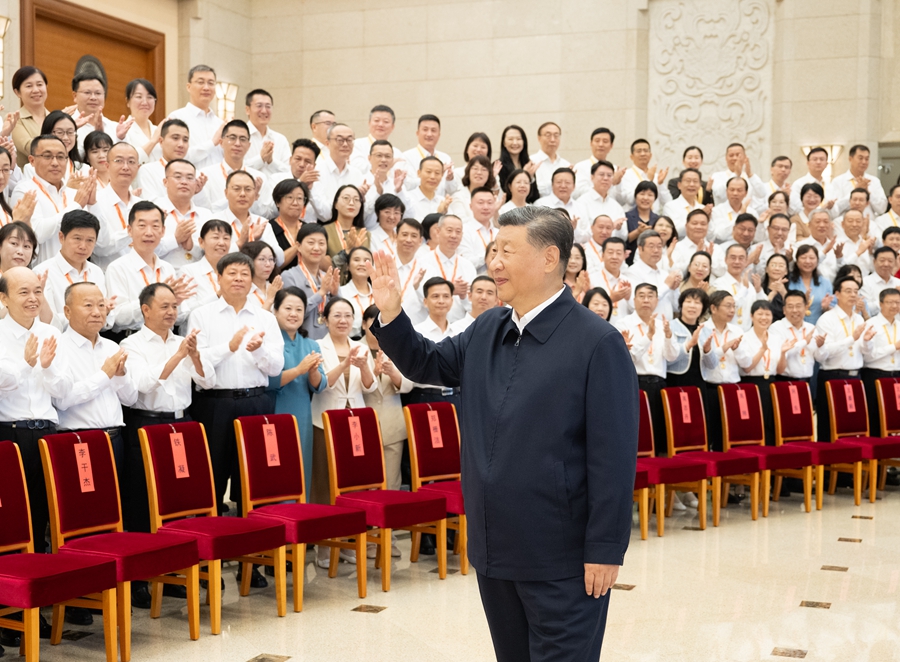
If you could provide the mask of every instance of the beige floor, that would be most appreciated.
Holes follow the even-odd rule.
[[[667,519],[666,537],[640,541],[636,525],[619,583],[626,586],[614,592],[603,655],[604,662],[740,662],[787,659],[772,652],[805,651],[805,660],[851,662],[900,662],[900,488],[891,488],[875,503],[854,507],[848,490],[826,499],[823,511],[805,514],[798,496],[773,504],[768,520],[750,521],[748,506],[727,508],[720,527],[696,532],[696,510]],[[344,564],[334,581],[308,564],[304,613],[276,617],[273,587],[239,600],[232,567],[227,571],[221,636],[209,636],[208,612],[202,608],[202,639],[191,643],[179,601],[166,599],[160,620],[150,621],[147,612],[135,612],[132,659],[194,661],[339,661],[398,662],[488,661],[494,659],[473,573],[460,576],[456,558],[450,561],[451,573],[444,582],[437,578],[435,562],[427,557],[415,565],[408,562],[409,540],[400,543],[406,557],[395,563],[391,592],[380,591],[380,575],[370,564],[367,600],[357,600],[353,567]],[[102,627],[85,628],[91,635],[53,648],[43,641],[42,660],[103,660]],[[361,604],[385,607],[378,613],[351,612]],[[805,601],[830,604],[830,608],[800,606]],[[838,538],[860,538],[862,542],[839,542]],[[847,570],[823,570],[822,566],[836,566]]]

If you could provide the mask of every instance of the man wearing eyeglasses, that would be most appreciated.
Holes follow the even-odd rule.
[[[142,199],[132,192],[131,187],[136,177],[140,166],[139,155],[136,149],[128,143],[122,142],[114,145],[108,153],[109,186],[98,191],[95,204],[89,210],[100,220],[101,228],[92,260],[105,270],[115,260],[128,253],[131,242],[127,220],[132,207]]]
[[[264,89],[254,89],[246,95],[245,106],[250,133],[250,145],[246,158],[249,165],[271,177],[281,178],[290,172],[288,162],[291,155],[291,147],[286,137],[269,127],[272,116],[274,103],[272,96]]]
[[[262,214],[271,203],[272,185],[269,178],[262,172],[246,165],[244,160],[251,146],[251,134],[247,123],[242,120],[232,120],[224,125],[221,131],[221,142],[224,160],[213,165],[208,165],[200,171],[200,176],[206,178],[206,183],[201,191],[195,197],[194,201],[198,206],[206,208],[215,213],[225,210],[228,205],[225,194],[226,180],[231,173],[239,170],[250,174],[256,182],[257,193],[251,210],[257,214]]]
[[[188,264],[194,264],[201,260],[203,252],[199,245],[199,233],[204,223],[211,218],[211,212],[207,209],[196,205],[194,201],[197,176],[195,166],[185,159],[173,159],[166,164],[163,182],[165,186],[164,195],[154,200],[155,204],[161,208],[165,214],[165,233],[156,251],[158,256],[178,269]]]
[[[72,118],[80,125],[77,131],[77,142],[79,150],[83,150],[84,138],[90,133],[96,130],[103,131],[114,140],[120,140],[124,138],[125,130],[120,138],[117,134],[119,125],[103,115],[106,95],[106,85],[97,75],[89,73],[83,73],[75,76],[72,81],[72,86],[75,109],[71,114]]]
[[[329,129],[337,122],[335,116],[331,111],[322,109],[313,113],[310,118],[310,129],[312,134],[312,138],[323,154],[328,152],[327,139]]]
[[[320,222],[331,221],[335,194],[341,186],[349,184],[357,186],[364,195],[368,189],[363,183],[364,175],[349,163],[354,147],[354,132],[348,125],[336,123],[329,128],[327,135],[327,150],[319,156],[316,167],[320,177],[311,192],[313,205]]]
[[[187,90],[191,101],[184,107],[176,110],[169,115],[169,119],[179,119],[188,124],[191,140],[187,158],[199,168],[215,163],[221,158],[220,144],[222,122],[211,105],[216,97],[216,73],[209,65],[199,64],[191,68],[188,74]]]

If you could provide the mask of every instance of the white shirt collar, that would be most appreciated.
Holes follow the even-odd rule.
[[[512,314],[512,320],[516,325],[521,335],[527,325],[537,317],[542,312],[559,298],[566,291],[566,287],[564,284],[561,289],[545,301],[534,308],[524,315],[520,317],[514,308]]]

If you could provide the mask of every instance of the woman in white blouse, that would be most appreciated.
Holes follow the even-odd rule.
[[[330,504],[330,496],[326,444],[322,414],[326,411],[347,408],[366,408],[364,394],[374,392],[379,387],[374,375],[374,361],[366,345],[349,338],[355,314],[350,302],[340,297],[332,297],[325,306],[323,313],[328,332],[319,342],[328,385],[325,390],[313,396],[312,409],[314,430],[313,439],[313,461],[310,503]],[[329,548],[323,547],[318,550],[317,564],[321,567],[328,567]],[[342,557],[349,558],[347,554],[342,552]]]
[[[156,109],[157,95],[155,88],[149,80],[138,78],[129,82],[126,86],[126,104],[130,114],[126,122],[128,129],[123,140],[135,147],[139,154],[141,163],[161,158],[162,154],[159,142],[159,128],[151,122],[150,118]]]
[[[509,176],[505,185],[509,191],[510,199],[500,207],[499,214],[502,214],[513,209],[523,207],[527,205],[527,199],[531,191],[532,185],[531,175],[523,169],[515,169]]]
[[[339,295],[348,301],[352,306],[354,315],[350,337],[356,339],[360,339],[362,335],[362,324],[363,312],[370,306],[374,304],[374,297],[367,269],[367,264],[373,264],[373,256],[371,251],[367,248],[359,246],[350,250],[348,257],[348,273],[350,280],[340,287]]]
[[[731,294],[723,290],[717,290],[709,297],[709,307],[710,317],[700,328],[699,342],[701,349],[701,372],[703,379],[711,386],[708,390],[705,405],[706,410],[708,442],[711,450],[722,451],[722,427],[717,384],[740,383],[740,375],[735,353],[742,341],[743,330],[732,322],[736,309],[735,300]]]

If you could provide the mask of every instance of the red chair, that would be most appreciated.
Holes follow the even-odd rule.
[[[305,483],[299,433],[294,415],[283,414],[268,416],[254,416],[238,418],[234,421],[240,463],[243,515],[283,523],[289,548],[286,557],[291,562],[295,612],[302,611],[306,545],[313,544],[331,547],[332,554],[329,577],[336,577],[338,564],[337,556],[340,548],[355,549],[359,598],[366,598],[366,524],[364,511],[319,504],[308,504],[305,500]],[[249,576],[250,566],[244,565],[243,576]]]
[[[447,402],[424,403],[404,407],[410,454],[412,481],[412,491],[445,497],[447,504],[447,528],[457,531],[453,554],[460,554],[460,572],[464,575],[468,574],[467,541],[467,523],[460,479],[460,434],[455,406]],[[434,412],[438,419],[438,433],[433,432],[428,412]],[[413,547],[417,554],[421,534],[416,531],[413,535]]]
[[[842,439],[846,442],[860,446],[862,450],[862,459],[869,461],[862,469],[868,473],[869,480],[869,501],[874,504],[876,497],[876,485],[878,473],[878,460],[896,458],[900,457],[900,438],[888,438],[870,437],[866,397],[863,382],[858,380],[833,380],[826,382],[829,410],[831,415],[830,426],[831,441]],[[834,465],[832,468],[829,489],[830,494],[834,493],[839,472],[849,472],[855,470],[848,465]],[[855,488],[855,503],[859,506],[860,496]]]
[[[728,478],[729,482],[749,485],[751,492],[751,505],[758,501],[759,461],[758,456],[735,450],[717,452],[708,450],[705,415],[701,394],[697,387],[670,387],[662,389],[663,402],[666,421],[668,453],[670,457],[683,457],[704,462],[707,466],[707,473],[712,479],[713,524],[718,527],[721,509],[725,504],[720,503],[723,477]],[[757,509],[751,506],[751,519],[757,520]]]
[[[881,438],[895,437],[900,436],[900,378],[885,378],[876,380],[879,407],[880,429]],[[880,460],[880,471],[878,489],[885,490],[887,466],[900,467],[900,459],[894,458],[885,458]]]
[[[798,445],[810,451],[816,468],[815,484],[816,488],[816,508],[821,511],[823,503],[824,481],[824,470],[827,465],[839,464],[860,465],[863,452],[859,446],[841,441],[830,443],[815,441],[815,428],[812,401],[809,385],[803,381],[777,382],[770,385],[775,419],[776,445]],[[780,477],[776,479],[775,492],[777,496],[780,489]],[[788,470],[778,472],[782,475],[791,475]]]
[[[331,501],[334,505],[365,510],[367,525],[374,528],[367,532],[368,541],[380,546],[376,567],[381,567],[383,591],[390,591],[391,535],[393,529],[403,529],[420,533],[436,529],[439,578],[446,578],[446,500],[443,496],[386,489],[382,440],[377,415],[372,408],[333,410],[322,412],[327,444]],[[417,550],[412,549],[411,562],[417,562]]]
[[[658,537],[664,536],[666,491],[673,495],[676,490],[689,490],[698,493],[698,513],[700,521],[700,528],[705,530],[706,526],[707,467],[705,463],[682,458],[662,457],[654,457],[654,436],[650,409],[646,392],[640,391],[639,439],[635,489],[639,489],[641,473],[645,473],[646,487],[655,486],[655,497]],[[642,540],[647,538],[648,517],[647,506],[644,494],[640,494],[639,511]]]
[[[173,537],[134,532],[123,532],[118,481],[112,448],[108,435],[99,429],[77,433],[64,433],[46,436],[39,441],[48,494],[53,552],[88,554],[107,560],[115,561],[117,585],[117,615],[121,657],[123,662],[131,659],[131,581],[167,582],[186,586],[188,597],[188,616],[190,636],[194,641],[199,638],[198,548],[194,542]],[[159,618],[162,596],[160,591],[152,591],[151,618]],[[54,623],[61,627],[65,607],[59,605],[54,608]],[[170,574],[181,575],[177,577],[162,577]]]
[[[762,474],[762,492],[763,516],[768,517],[771,477],[773,472],[801,470],[804,488],[804,502],[807,513],[811,509],[812,468],[813,464],[812,451],[796,446],[766,446],[762,405],[757,384],[720,384],[718,390],[722,417],[723,447],[726,452],[734,448],[759,457]],[[778,489],[775,493],[775,500],[779,497],[780,483],[778,479]],[[723,484],[723,493],[727,494],[727,479]],[[752,509],[757,509],[757,504],[751,504]]]
[[[208,581],[207,602],[210,607],[210,621],[212,635],[221,632],[221,564],[223,559],[274,565],[277,612],[279,616],[286,616],[285,529],[282,523],[257,519],[218,516],[210,457],[204,427],[198,421],[141,427],[138,431],[143,455],[150,508],[151,529],[171,537],[194,541],[198,547],[201,564],[208,568],[199,575]],[[240,588],[241,597],[249,594],[250,572],[244,572]],[[162,586],[154,586],[154,591],[161,592]]]
[[[0,605],[0,627],[23,632],[20,654],[24,651],[26,662],[39,662],[39,608],[56,604],[103,609],[107,662],[113,662],[117,659],[116,642],[116,563],[85,554],[34,554],[30,507],[21,457],[18,447],[11,442],[0,442],[0,559]],[[62,633],[62,622],[54,621],[52,644],[58,644]],[[5,617],[22,611],[22,621],[12,620]]]

